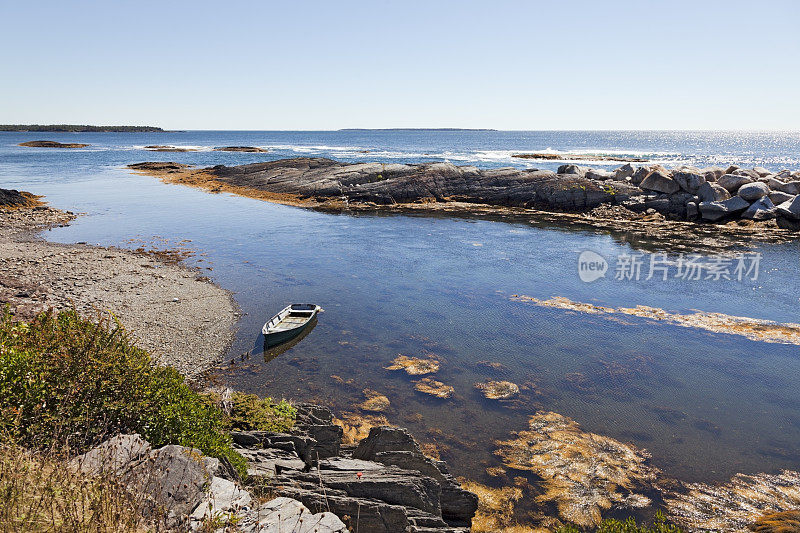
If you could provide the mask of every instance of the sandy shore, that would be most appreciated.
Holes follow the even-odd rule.
[[[59,244],[46,242],[37,238],[34,233],[50,227],[67,224],[75,218],[74,214],[42,206],[0,210],[0,303],[9,304],[12,312],[24,320],[50,307],[59,310],[74,307],[83,314],[95,315],[99,312],[112,312],[134,336],[141,347],[148,350],[162,362],[175,368],[188,377],[195,378],[221,360],[232,341],[239,311],[229,292],[216,286],[184,266],[164,263],[150,256],[127,250],[76,244]]]

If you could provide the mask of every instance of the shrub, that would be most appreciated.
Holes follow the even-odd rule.
[[[626,521],[621,521],[614,519],[609,519],[603,520],[599,526],[595,529],[595,533],[682,533],[681,529],[674,525],[667,523],[666,518],[659,510],[656,514],[654,523],[650,526],[643,525],[639,526],[634,518],[630,517]],[[565,526],[558,529],[556,533],[579,533],[582,531],[574,526]]]
[[[147,352],[136,347],[118,322],[101,319],[96,322],[82,318],[74,311],[44,313],[29,324],[13,321],[7,310],[0,321],[0,431],[27,447],[42,450],[62,445],[80,452],[113,435],[128,432],[138,432],[154,446],[173,444],[196,447],[208,455],[228,459],[242,475],[246,469],[246,461],[231,449],[231,439],[226,430],[227,419],[208,397],[192,390],[177,371],[154,363]]]
[[[296,415],[296,409],[284,400],[276,403],[269,397],[262,399],[256,395],[234,392],[231,397],[232,404],[230,418],[232,428],[242,430],[256,430],[278,432],[285,432],[292,428]]]

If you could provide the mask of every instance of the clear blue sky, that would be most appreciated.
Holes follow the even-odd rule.
[[[800,129],[800,1],[646,1],[400,1],[162,2],[0,1],[0,123],[150,124],[175,129],[334,129],[348,127],[477,127],[507,129]]]

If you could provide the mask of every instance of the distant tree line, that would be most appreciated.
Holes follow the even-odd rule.
[[[59,124],[57,125],[0,125],[0,131],[9,131],[48,132],[164,132],[162,128],[147,126],[102,126],[80,125]]]

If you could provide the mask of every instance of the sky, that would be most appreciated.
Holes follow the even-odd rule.
[[[800,129],[800,0],[546,1],[313,1],[250,2],[48,1],[27,2],[0,0],[0,123],[61,123],[153,125],[171,129],[314,130],[349,128],[434,127],[487,128],[519,130],[580,129]]]

